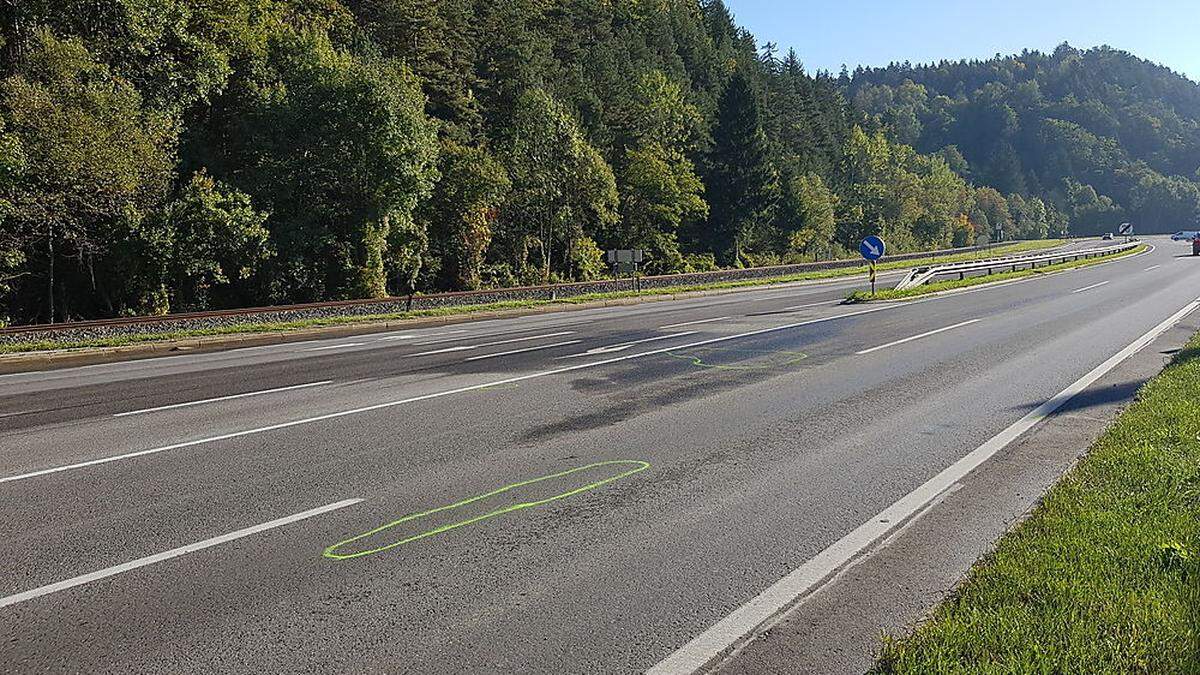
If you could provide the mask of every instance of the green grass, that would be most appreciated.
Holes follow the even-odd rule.
[[[1143,252],[1148,248],[1145,244],[1130,250],[1098,258],[1071,261],[1045,267],[1007,272],[984,276],[938,282],[903,290],[887,289],[880,290],[874,295],[866,291],[854,291],[847,295],[846,302],[851,303],[909,299],[944,291],[1044,274],[1094,265]]]
[[[1135,402],[1095,444],[1081,463],[1050,491],[1029,519],[1001,539],[995,551],[978,563],[962,586],[910,638],[887,641],[874,673],[980,672],[991,673],[1200,673],[1200,335],[1162,373],[1139,391]]]
[[[691,292],[732,289],[866,274],[864,265],[854,267],[750,280],[723,282],[632,291],[590,294],[551,301],[512,301],[384,314],[310,319],[287,322],[248,322],[217,328],[142,333],[86,340],[41,340],[0,345],[0,354],[78,349],[119,347],[174,340],[225,335],[280,333],[323,327],[396,321],[415,318],[466,315],[482,312],[532,308],[550,305],[574,305],[609,300],[668,295]],[[931,264],[963,261],[977,258],[980,253],[967,253],[944,257],[883,263],[878,266],[879,270],[901,269]],[[990,254],[1001,255],[1052,247],[1063,244],[1065,240],[1051,239],[1019,242],[996,247]]]

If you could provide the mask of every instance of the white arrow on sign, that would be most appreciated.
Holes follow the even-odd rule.
[[[863,243],[871,254],[877,256],[881,254],[880,250],[872,245],[870,241],[864,240]]]

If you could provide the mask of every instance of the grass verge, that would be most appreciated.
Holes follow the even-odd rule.
[[[1031,517],[1001,539],[995,551],[978,563],[962,586],[910,638],[887,641],[873,673],[979,672],[1012,673],[1200,673],[1200,339],[1198,335],[1164,372],[1140,390],[1134,403],[1094,445],[1082,462],[1046,495]]]
[[[215,328],[142,333],[83,340],[41,340],[0,344],[0,354],[77,349],[108,348],[175,340],[226,335],[282,333],[315,328],[396,321],[417,318],[464,315],[482,312],[532,308],[550,305],[575,305],[606,300],[667,295],[698,291],[730,289],[860,275],[866,272],[866,265],[854,267],[760,279],[649,289],[638,292],[597,293],[549,301],[513,301],[432,309],[398,313],[306,319],[288,322],[247,322]],[[930,264],[967,261],[978,257],[980,253],[966,253],[942,257],[884,263],[877,266],[879,270],[903,269]],[[1051,239],[1019,242],[997,247],[987,255],[1003,255],[1048,248],[1064,244],[1065,240]]]
[[[875,301],[902,300],[944,291],[1050,273],[1100,264],[1124,257],[1138,254],[1147,250],[1148,245],[1142,245],[1133,249],[1100,258],[1077,260],[1035,269],[1029,269],[970,278],[940,282],[903,290],[889,289],[880,290],[874,295],[866,291],[852,291],[846,298],[847,303],[862,303]]]

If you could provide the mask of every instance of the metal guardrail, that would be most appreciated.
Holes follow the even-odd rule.
[[[1044,263],[1046,266],[1076,260],[1101,257],[1130,250],[1141,244],[1136,241],[1100,248],[1025,256],[1013,256],[915,268],[898,283],[895,290],[903,290],[954,277],[965,279],[969,274],[985,272],[989,275],[998,270],[1015,272],[1022,268],[1033,269]]]

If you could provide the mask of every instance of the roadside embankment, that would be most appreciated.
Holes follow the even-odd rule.
[[[1074,470],[1049,492],[1029,518],[1000,540],[993,553],[979,562],[954,595],[908,638],[888,641],[875,670],[880,673],[977,672],[1093,672],[1200,673],[1200,336],[1196,336],[1163,373],[1142,387],[1130,408],[1121,415]]]

